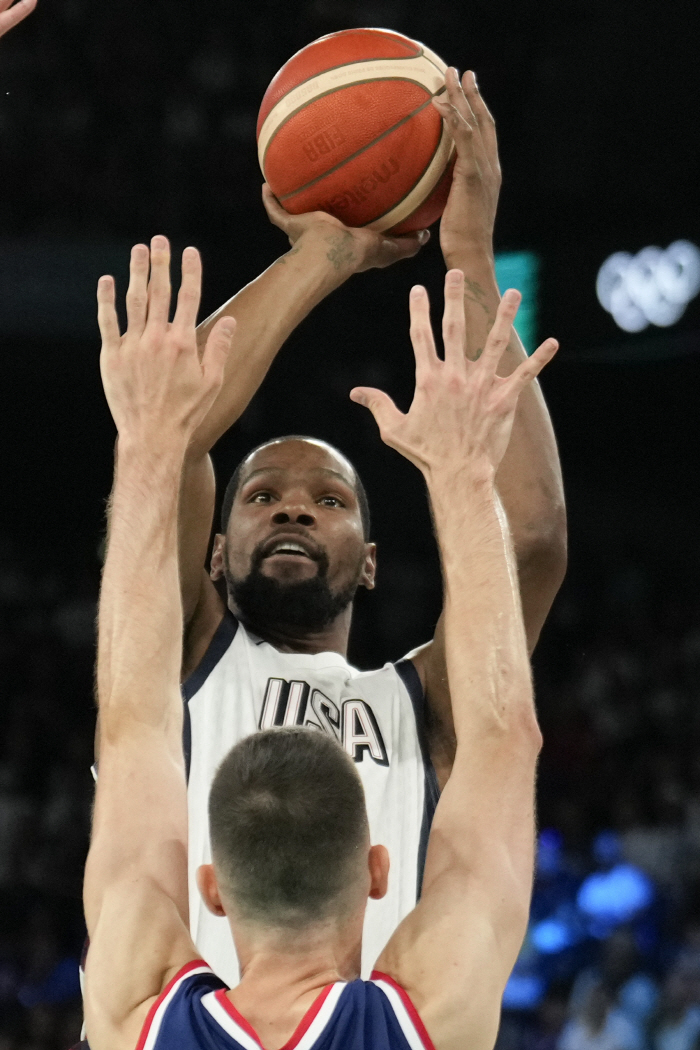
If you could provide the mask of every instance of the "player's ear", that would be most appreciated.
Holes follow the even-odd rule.
[[[212,580],[216,580],[222,577],[224,573],[224,561],[225,535],[217,533],[214,538],[210,566],[210,576]]]
[[[388,850],[382,845],[374,845],[369,848],[368,860],[371,882],[369,897],[373,899],[381,899],[387,894],[390,863]]]
[[[365,553],[363,569],[360,579],[360,586],[363,586],[370,590],[374,589],[375,585],[377,548],[375,543],[365,543]]]
[[[214,869],[212,864],[203,864],[198,867],[196,874],[197,885],[201,896],[208,910],[217,916],[225,916],[225,912],[223,907]]]

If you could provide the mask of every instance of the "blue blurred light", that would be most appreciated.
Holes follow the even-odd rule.
[[[501,293],[510,288],[516,288],[522,294],[522,300],[515,323],[516,330],[528,354],[533,353],[537,346],[537,320],[539,269],[539,258],[532,251],[498,253],[495,258],[496,279]]]
[[[543,998],[545,991],[545,983],[541,978],[533,974],[518,974],[512,973],[505,988],[502,1003],[503,1009],[516,1010],[527,1010],[536,1008]]]
[[[622,849],[620,839],[618,834],[610,830],[603,830],[594,838],[592,850],[595,861],[599,864],[604,865],[612,865],[621,860],[621,855]]]
[[[610,928],[628,921],[651,904],[654,897],[653,883],[640,869],[628,864],[621,863],[614,866],[610,871],[594,873],[586,878],[580,887],[577,899],[578,907],[593,921],[590,928],[592,935],[597,937],[606,936]]]
[[[542,921],[534,926],[530,933],[530,937],[535,947],[543,954],[556,954],[571,946],[576,940],[571,929],[561,920],[551,918]]]
[[[563,839],[561,834],[556,828],[542,829],[538,837],[537,861],[536,865],[538,874],[542,876],[551,876],[557,874],[562,868],[562,855]]]

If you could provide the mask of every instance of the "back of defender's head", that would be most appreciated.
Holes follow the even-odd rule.
[[[358,881],[366,869],[368,827],[363,787],[352,761],[334,740],[313,729],[290,727],[269,730],[246,737],[229,752],[217,771],[209,796],[209,818],[213,861],[222,895],[230,902],[241,919],[269,926],[300,928],[331,917],[339,917],[356,902]]]

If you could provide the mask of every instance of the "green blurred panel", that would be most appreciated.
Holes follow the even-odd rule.
[[[516,288],[522,295],[522,300],[515,323],[516,329],[528,354],[533,353],[537,346],[537,316],[539,269],[539,258],[533,252],[525,251],[497,253],[495,261],[497,283],[502,294],[507,288]]]

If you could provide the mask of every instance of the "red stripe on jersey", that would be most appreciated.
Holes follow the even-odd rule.
[[[258,1035],[249,1023],[237,1009],[227,996],[225,990],[221,989],[215,993],[215,998],[223,1008],[242,1029],[262,1047],[262,1043]]]
[[[334,984],[330,984],[321,991],[298,1025],[293,1034],[280,1050],[293,1050],[297,1045],[310,1026],[320,1010]],[[238,1025],[264,1049],[260,1037],[227,996],[223,989],[215,993],[215,998]],[[136,1050],[143,1050],[140,1046]]]
[[[305,1015],[290,1039],[281,1050],[293,1050],[306,1032],[319,1012],[332,988],[333,988],[333,983],[324,988]]]
[[[142,1028],[136,1050],[143,1050],[147,1038],[156,1013],[163,1000],[167,997],[174,985],[191,971],[198,968],[209,965],[204,960],[199,959],[192,960],[186,964],[175,974],[152,1004]]]
[[[372,971],[370,979],[384,981],[389,984],[397,991],[408,1014],[415,1028],[417,1033],[427,1050],[435,1050],[434,1045],[416,1009],[406,991],[390,976],[379,971]]]

